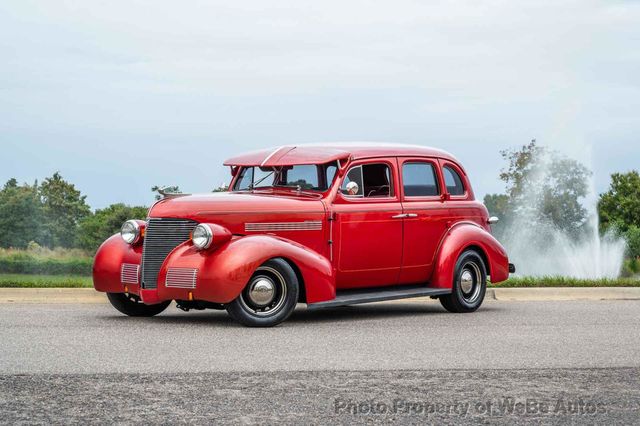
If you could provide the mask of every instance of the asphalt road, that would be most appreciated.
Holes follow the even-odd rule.
[[[123,317],[107,305],[0,305],[0,422],[55,423],[92,422],[154,423],[184,421],[207,423],[218,420],[242,423],[270,423],[379,422],[421,423],[428,422],[512,422],[519,419],[545,423],[640,422],[640,301],[550,302],[487,302],[476,314],[449,315],[436,303],[407,301],[315,311],[298,310],[286,323],[272,329],[251,329],[238,326],[223,312],[211,311],[183,313],[172,307],[156,318],[144,319]]]

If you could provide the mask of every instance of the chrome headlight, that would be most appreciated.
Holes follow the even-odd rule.
[[[140,225],[134,220],[128,220],[122,225],[120,233],[124,241],[129,244],[133,244],[137,242],[140,238]]]
[[[209,225],[205,224],[198,224],[194,229],[192,233],[192,241],[194,245],[199,249],[206,249],[210,247],[213,241],[213,233]]]

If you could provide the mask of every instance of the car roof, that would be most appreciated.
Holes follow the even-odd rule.
[[[309,164],[322,164],[338,160],[349,159],[355,160],[364,158],[408,156],[425,157],[436,157],[458,162],[452,155],[445,151],[438,149],[424,146],[387,143],[363,142],[342,142],[340,143],[332,143],[288,145],[246,153],[229,159],[223,163],[227,166],[255,166],[270,167]]]

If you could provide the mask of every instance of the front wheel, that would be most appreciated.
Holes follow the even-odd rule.
[[[116,293],[107,293],[107,296],[112,306],[120,312],[129,316],[140,317],[149,317],[157,315],[166,309],[172,301],[167,301],[152,305],[147,305],[141,302],[140,298],[134,294]]]
[[[246,326],[261,327],[267,327],[276,325],[288,318],[294,310],[297,304],[299,292],[299,284],[295,271],[284,259],[274,258],[261,265],[255,272],[240,295],[225,307],[232,318]]]
[[[443,307],[450,312],[459,313],[472,312],[478,309],[482,303],[486,292],[487,276],[485,263],[480,255],[474,250],[467,250],[461,254],[456,263],[454,274],[454,280],[451,294],[445,295],[440,297],[440,301]]]

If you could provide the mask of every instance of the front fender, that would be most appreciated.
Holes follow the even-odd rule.
[[[139,275],[142,253],[142,244],[131,245],[126,243],[120,236],[120,234],[114,234],[103,243],[99,248],[94,258],[93,269],[93,283],[96,290],[101,292],[120,293],[125,292],[125,284],[129,292],[139,294]],[[126,283],[122,283],[122,269],[124,263],[137,275]]]
[[[206,250],[198,250],[189,242],[185,242],[169,254],[162,267],[158,277],[158,296],[159,300],[179,299],[186,300],[190,291],[193,299],[219,303],[228,303],[235,299],[242,291],[257,268],[266,261],[275,257],[285,258],[295,264],[304,281],[307,303],[335,299],[335,287],[331,264],[327,258],[295,242],[279,237],[267,235],[255,235],[235,238],[221,246]],[[167,286],[167,273],[170,268],[184,268],[197,269],[197,278],[195,288],[189,289]]]
[[[468,248],[477,248],[481,250],[486,258],[488,270],[492,284],[507,280],[509,273],[509,267],[507,253],[503,246],[488,232],[474,223],[466,222],[454,225],[446,234],[440,246],[436,264],[430,282],[431,286],[441,288],[452,288],[455,265],[459,256]]]

